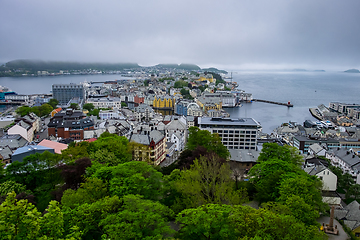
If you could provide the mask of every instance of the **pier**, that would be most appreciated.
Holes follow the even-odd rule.
[[[312,116],[319,120],[322,120],[320,121],[324,120],[322,115],[317,108],[309,108],[309,110]]]
[[[0,105],[23,105],[27,104],[24,102],[15,101],[9,102],[4,102],[0,101]]]
[[[254,99],[251,101],[260,102],[268,103],[272,104],[281,105],[289,107],[293,107],[293,104],[290,104],[290,102],[286,103],[284,103],[272,101],[258,99]]]

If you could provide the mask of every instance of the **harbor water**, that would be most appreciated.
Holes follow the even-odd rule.
[[[253,94],[253,98],[285,103],[289,102],[295,106],[291,107],[259,102],[243,103],[242,107],[224,109],[233,117],[251,117],[260,122],[263,128],[263,132],[270,133],[283,122],[295,121],[302,124],[307,119],[314,119],[309,112],[309,108],[324,104],[328,106],[330,102],[335,101],[347,103],[360,103],[359,91],[360,87],[360,73],[330,72],[276,72],[236,71],[237,73],[233,75],[232,81],[236,81],[239,85],[239,88]],[[125,78],[119,75],[71,75],[69,76],[20,77],[11,77],[0,78],[0,85],[5,86],[20,94],[35,94],[50,93],[52,84],[61,83],[79,83],[85,81],[91,81],[98,82],[103,81],[120,80]]]

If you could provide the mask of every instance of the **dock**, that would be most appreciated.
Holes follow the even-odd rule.
[[[317,108],[309,108],[309,110],[312,116],[319,120],[322,120],[320,121],[324,120],[322,115]]]
[[[258,99],[254,99],[251,101],[257,102],[261,102],[273,104],[286,106],[289,107],[293,107],[293,104],[290,104],[290,102],[286,103],[277,102],[273,101],[265,100]]]
[[[4,102],[0,101],[0,105],[25,105],[25,102],[11,101],[13,102]]]

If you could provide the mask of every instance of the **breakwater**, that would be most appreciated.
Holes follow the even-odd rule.
[[[272,104],[281,105],[289,107],[293,107],[293,104],[290,104],[290,102],[286,103],[277,102],[273,101],[265,100],[258,99],[254,99],[251,101],[260,102],[268,103]]]

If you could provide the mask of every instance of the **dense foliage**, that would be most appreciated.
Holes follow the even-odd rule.
[[[0,186],[1,203],[0,208],[0,239],[175,239],[322,239],[323,235],[318,229],[315,219],[324,208],[319,193],[319,180],[304,173],[299,166],[300,159],[294,149],[265,144],[258,164],[251,171],[252,179],[250,183],[257,191],[256,196],[249,196],[244,183],[237,186],[227,160],[229,154],[226,148],[222,145],[218,135],[207,133],[196,128],[190,128],[190,136],[186,148],[175,169],[165,175],[151,164],[132,160],[132,146],[125,137],[104,133],[94,142],[72,143],[68,149],[57,155],[46,152],[26,157],[23,162],[16,162],[8,166],[1,177]],[[248,201],[249,197],[261,200],[263,208],[257,209],[241,205]]]

